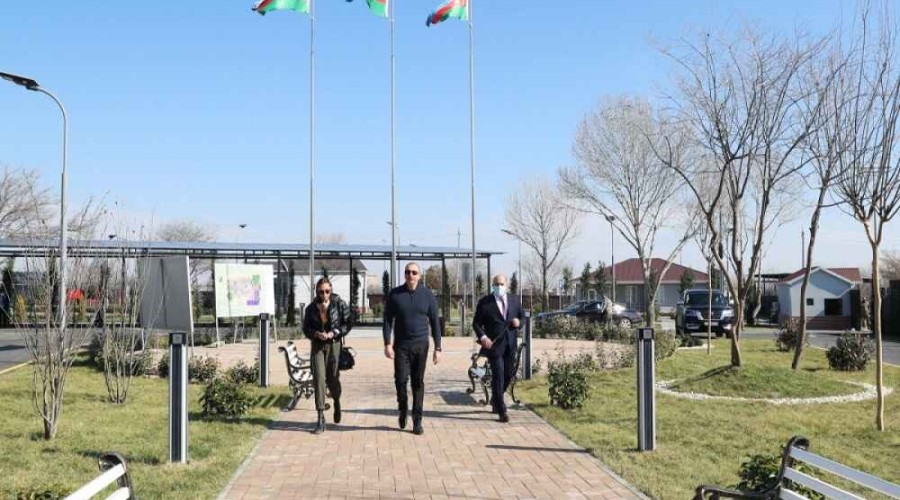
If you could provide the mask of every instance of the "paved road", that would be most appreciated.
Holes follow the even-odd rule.
[[[821,331],[809,331],[811,345],[816,347],[827,348],[834,346],[841,332]],[[892,340],[884,340],[884,362],[900,366],[900,341]],[[741,338],[758,339],[773,339],[774,328],[770,331],[744,331]],[[696,336],[705,338],[705,332],[702,335],[698,334]]]
[[[25,347],[24,341],[15,329],[4,329],[0,331],[0,372],[6,369],[24,362],[28,360],[29,356]]]

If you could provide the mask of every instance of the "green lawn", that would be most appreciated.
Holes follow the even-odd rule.
[[[845,382],[823,377],[817,373],[803,370],[799,371],[791,370],[789,366],[751,365],[738,368],[728,367],[718,367],[700,374],[681,379],[669,387],[677,392],[690,392],[721,396],[752,398],[805,398],[836,395],[842,395],[860,392],[862,388]]]
[[[118,451],[124,455],[130,467],[137,496],[142,499],[169,498],[176,491],[181,498],[214,498],[225,485],[282,406],[289,400],[286,388],[263,389],[248,387],[257,402],[250,414],[238,422],[202,421],[198,417],[200,386],[190,386],[189,465],[168,465],[168,448],[167,381],[154,378],[135,378],[127,404],[116,406],[105,402],[106,392],[102,374],[89,367],[76,366],[70,372],[62,418],[57,438],[47,443],[40,438],[41,422],[33,412],[30,396],[30,366],[0,376],[0,470],[4,476],[0,483],[0,498],[14,497],[15,491],[37,491],[45,489],[62,492],[74,490],[98,474],[96,457],[104,451]]]
[[[749,454],[777,452],[792,434],[808,436],[813,451],[894,482],[900,481],[900,395],[890,395],[886,401],[887,432],[874,431],[874,400],[843,404],[778,406],[762,403],[688,400],[659,394],[657,398],[657,450],[649,453],[636,453],[636,413],[635,368],[612,372],[602,372],[592,375],[590,396],[584,409],[567,412],[548,405],[546,378],[520,384],[517,393],[538,413],[642,491],[655,498],[668,499],[690,498],[697,484],[708,483],[732,486],[737,483],[740,464]],[[728,340],[715,340],[712,356],[703,351],[682,351],[658,364],[657,380],[683,379],[697,376],[728,364],[729,353]],[[757,369],[763,366],[789,368],[792,354],[776,352],[772,340],[744,340],[742,344],[745,364],[755,387],[762,385],[751,374],[774,371]],[[874,365],[866,373],[852,374],[829,371],[823,350],[808,349],[804,357],[802,378],[820,381],[823,387],[834,382],[848,380],[872,383]],[[890,386],[900,389],[900,368],[886,367],[885,382]],[[809,384],[802,382],[802,392],[809,390]]]

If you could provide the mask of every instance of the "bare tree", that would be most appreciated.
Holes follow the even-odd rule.
[[[835,195],[844,202],[841,206],[863,226],[871,248],[872,270],[873,311],[872,325],[876,344],[876,380],[877,390],[876,425],[879,432],[885,429],[884,415],[882,307],[880,268],[880,246],[883,240],[885,225],[900,211],[900,153],[897,141],[897,128],[900,117],[900,69],[897,65],[897,25],[886,3],[874,29],[867,8],[861,14],[859,23],[860,33],[850,60],[851,82],[852,92],[842,122],[849,135],[839,157],[839,174],[835,184]]]
[[[690,137],[674,135],[667,138],[660,156],[684,180],[695,199],[709,231],[713,254],[736,304],[734,328],[731,341],[731,364],[741,366],[740,338],[746,306],[762,256],[765,234],[793,214],[797,172],[803,166],[797,151],[811,124],[802,120],[798,81],[803,68],[820,48],[821,43],[807,43],[801,36],[789,39],[762,35],[745,29],[742,39],[716,41],[708,34],[698,43],[687,42],[682,52],[665,51],[682,71],[676,82],[680,93],[673,101],[685,124],[692,132]],[[709,178],[714,180],[712,193],[701,192]],[[686,149],[687,140],[692,141],[694,148]],[[724,218],[724,227],[716,218]]]
[[[147,358],[149,354],[146,335],[141,323],[149,324],[151,318],[141,317],[141,305],[148,277],[149,259],[145,257],[129,258],[123,245],[120,257],[104,260],[101,264],[100,279],[101,307],[104,320],[102,329],[99,333],[99,340],[102,354],[101,358],[108,399],[111,403],[122,404],[126,401],[133,377],[141,364],[150,362]],[[121,228],[120,234],[130,234],[126,229]],[[138,239],[144,239],[143,235],[139,234]],[[118,240],[124,245],[126,240]],[[159,310],[150,314],[159,314]]]
[[[880,261],[881,267],[880,271],[882,278],[888,281],[895,280],[900,280],[900,254],[895,251],[884,251]]]
[[[534,179],[524,183],[522,189],[513,192],[508,201],[505,216],[507,226],[514,236],[534,251],[539,265],[541,290],[542,310],[548,310],[548,276],[555,267],[561,252],[576,235],[578,214],[575,210],[563,202],[560,190],[550,182],[540,179]]]
[[[47,250],[35,250],[20,260],[24,263],[24,286],[20,296],[24,302],[26,310],[24,317],[14,315],[15,326],[25,342],[26,348],[32,361],[32,398],[34,409],[43,422],[43,439],[50,440],[56,436],[62,413],[67,376],[75,358],[75,354],[92,334],[96,309],[85,315],[87,321],[60,323],[60,314],[56,312],[60,277],[58,270],[59,252],[53,247]],[[67,272],[67,300],[62,306],[68,308],[67,318],[75,318],[75,304],[83,304],[86,308],[91,303],[83,300],[85,291],[97,288],[97,275],[91,271],[88,259],[78,254],[69,254],[66,260]],[[42,239],[34,242],[39,246]]]
[[[655,323],[655,305],[659,279],[655,279],[651,264],[659,231],[667,226],[674,226],[684,221],[678,219],[679,192],[683,184],[679,176],[655,155],[653,143],[670,134],[675,134],[674,126],[662,118],[645,99],[621,97],[603,102],[594,113],[583,120],[577,132],[573,149],[577,162],[575,167],[562,169],[560,175],[563,191],[579,203],[578,208],[604,217],[613,216],[612,225],[635,251],[641,263],[646,301],[645,319],[649,327]],[[692,224],[683,224],[675,246],[669,253],[658,276],[664,276],[675,258],[689,239],[692,231]]]
[[[40,174],[35,170],[16,169],[3,165],[0,169],[0,235],[5,238],[15,238],[36,232],[35,224],[42,219],[49,219],[53,206],[50,195],[49,190],[40,186]]]
[[[193,220],[177,220],[162,225],[156,232],[156,237],[162,241],[179,242],[206,242],[213,241],[217,236],[217,231],[213,228],[209,226]],[[192,286],[195,289],[200,276],[209,272],[211,268],[210,262],[202,259],[190,259],[190,271]]]
[[[802,103],[804,118],[812,125],[801,143],[801,153],[809,159],[803,176],[808,192],[814,193],[816,198],[809,224],[809,240],[805,252],[805,265],[800,292],[800,310],[799,337],[792,362],[792,369],[798,370],[806,341],[807,313],[806,300],[810,276],[813,265],[813,255],[823,210],[833,206],[828,197],[832,185],[839,172],[839,160],[851,129],[845,121],[848,99],[852,90],[846,64],[847,58],[836,44],[832,49],[822,53],[823,57],[816,59],[814,64],[808,65],[808,70],[801,81],[804,87]]]
[[[193,220],[187,219],[172,221],[162,225],[155,233],[157,238],[163,241],[184,242],[206,242],[213,241],[217,236],[217,231],[212,227]],[[201,276],[211,275],[213,260],[189,258],[189,267],[192,295],[194,302],[193,308],[195,317],[199,317],[200,311],[199,284]]]

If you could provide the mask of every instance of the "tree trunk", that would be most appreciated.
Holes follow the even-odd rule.
[[[740,333],[744,318],[744,300],[739,300],[736,304],[734,316],[735,322],[732,332],[731,345],[731,365],[735,367],[740,367],[742,363],[739,341]]]
[[[876,426],[878,431],[885,431],[884,416],[883,360],[882,327],[882,317],[881,313],[882,305],[882,300],[880,287],[879,266],[879,244],[871,240],[870,241],[872,248],[872,268],[873,310],[872,314],[873,318],[873,333],[876,343],[876,379],[877,395],[876,418]]]
[[[810,227],[810,239],[806,254],[806,264],[800,292],[800,313],[799,336],[798,342],[791,365],[792,369],[798,370],[806,339],[807,317],[807,309],[806,300],[809,280],[812,263],[812,256],[817,230],[820,209],[817,208],[813,215],[813,221]]]
[[[545,312],[549,310],[548,288],[547,281],[547,275],[549,270],[547,265],[546,258],[542,258],[542,265],[541,288],[541,298],[542,312]]]
[[[711,315],[712,299],[712,262],[707,258],[708,267],[707,265],[708,275],[707,274],[708,291],[708,311],[707,318],[711,320],[712,314]],[[711,355],[712,321],[707,321],[707,354]],[[687,335],[687,332],[682,332]]]

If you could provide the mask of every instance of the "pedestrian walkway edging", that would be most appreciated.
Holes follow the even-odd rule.
[[[257,442],[251,451],[242,462],[232,475],[229,481],[216,498],[218,500],[224,500],[227,495],[243,472],[247,469],[249,465],[256,456],[265,439],[272,431],[271,426],[259,437]]]
[[[28,361],[27,361],[2,370],[0,370],[0,375],[5,375],[3,374],[9,373],[25,366],[30,364],[32,362]]]
[[[591,460],[601,469],[608,474],[630,492],[636,496],[644,500],[652,500],[640,491],[632,484],[613,471],[603,462],[596,456],[588,450],[574,442],[567,434],[554,426],[541,415],[536,412],[528,405],[523,405],[520,407],[535,415],[539,419],[555,430],[566,442],[575,448],[581,450],[589,456]]]

